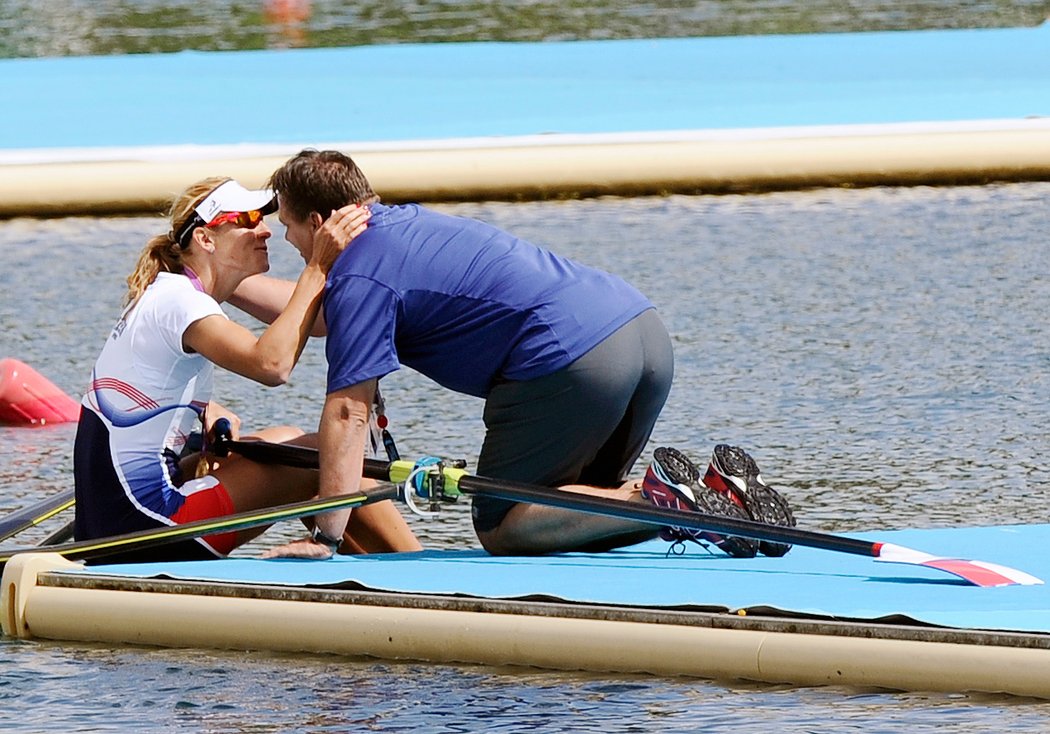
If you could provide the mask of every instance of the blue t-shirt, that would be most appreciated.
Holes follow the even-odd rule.
[[[634,317],[653,306],[648,299],[622,279],[556,255],[482,222],[441,214],[416,205],[390,206],[376,204],[367,229],[341,254],[329,274],[323,305],[327,328],[328,389],[330,393],[397,370],[402,363],[454,391],[485,398],[497,380],[526,380],[548,375],[570,364]]]

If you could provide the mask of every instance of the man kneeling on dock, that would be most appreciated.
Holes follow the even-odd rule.
[[[290,160],[271,176],[288,241],[307,259],[323,222],[350,203],[371,209],[368,227],[342,253],[328,276],[323,315],[327,331],[328,387],[320,424],[320,496],[325,497],[357,492],[362,472],[370,409],[379,379],[404,364],[454,391],[483,398],[486,433],[477,464],[481,476],[554,487],[567,491],[748,518],[769,504],[732,498],[752,496],[746,466],[727,468],[721,487],[707,487],[690,461],[674,450],[660,451],[644,482],[625,480],[645,446],[670,390],[673,373],[672,341],[649,299],[620,278],[559,256],[484,223],[438,213],[418,205],[388,206],[381,201],[355,162],[339,152],[305,150]],[[656,537],[660,529],[640,522],[476,495],[471,508],[475,530],[484,549],[496,555],[608,550]],[[230,302],[266,321],[278,314],[291,291],[288,283],[259,275],[244,282]],[[325,538],[336,538],[350,510],[318,515],[315,539],[292,542],[273,551],[278,556],[329,557]],[[757,543],[692,531],[673,531],[667,538],[707,540],[734,555],[755,556]],[[777,521],[794,524],[788,509],[778,506]]]

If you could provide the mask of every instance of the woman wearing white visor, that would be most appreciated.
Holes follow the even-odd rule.
[[[212,371],[216,365],[271,387],[287,381],[318,315],[327,272],[345,244],[365,229],[369,214],[363,207],[345,217],[335,217],[316,234],[313,255],[300,276],[287,309],[259,337],[228,318],[219,307],[246,277],[269,270],[267,242],[272,233],[262,218],[277,209],[270,190],[249,190],[229,178],[208,178],[193,185],[176,198],[169,213],[170,230],[149,240],[128,280],[126,307],[109,335],[94,368],[83,402],[74,449],[76,500],[75,538],[85,540],[194,521],[311,498],[317,491],[317,472],[257,463],[233,455],[219,463],[206,451],[217,419],[229,418],[237,434],[239,420],[211,400]],[[388,501],[363,507],[353,512],[341,549],[349,553],[417,550],[421,547],[395,506]],[[263,531],[250,529],[169,544],[105,559],[131,561],[220,558]],[[272,441],[311,442],[298,428],[278,427],[259,431],[251,437]],[[201,450],[189,444],[197,430],[204,436]]]

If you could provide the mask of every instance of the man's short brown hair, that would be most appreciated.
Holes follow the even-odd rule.
[[[363,172],[350,157],[340,152],[331,150],[321,151],[305,149],[289,160],[271,175],[269,186],[277,192],[281,204],[299,221],[306,219],[311,212],[317,211],[323,219],[327,219],[333,211],[351,203],[366,204],[380,201]]]

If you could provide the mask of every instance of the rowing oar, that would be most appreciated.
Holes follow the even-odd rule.
[[[689,528],[869,557],[880,561],[923,566],[956,575],[972,584],[983,587],[1043,584],[1042,580],[1017,569],[982,561],[940,557],[894,544],[877,542],[806,530],[696,512],[687,512],[521,483],[473,476],[458,468],[443,466],[440,471],[443,482],[440,499],[452,502],[458,493],[483,494],[517,502],[533,503],[663,526]],[[317,450],[313,448],[259,441],[239,441],[221,440],[216,443],[216,452],[231,451],[259,463],[276,463],[303,468],[319,467]],[[407,461],[385,462],[366,458],[363,476],[402,485],[415,470],[415,464]]]
[[[389,484],[355,494],[293,503],[177,525],[138,531],[111,537],[67,543],[46,547],[0,549],[0,566],[16,555],[32,552],[58,553],[69,559],[92,559],[129,551],[138,550],[187,539],[267,525],[283,520],[300,518],[342,508],[355,507],[398,497],[398,487]]]
[[[71,507],[75,504],[74,490],[67,490],[49,496],[32,505],[16,511],[0,520],[0,541],[7,539],[30,527],[35,526]]]
[[[67,542],[72,540],[74,536],[74,521],[70,520],[62,526],[53,532],[39,543],[39,546],[52,546]]]

